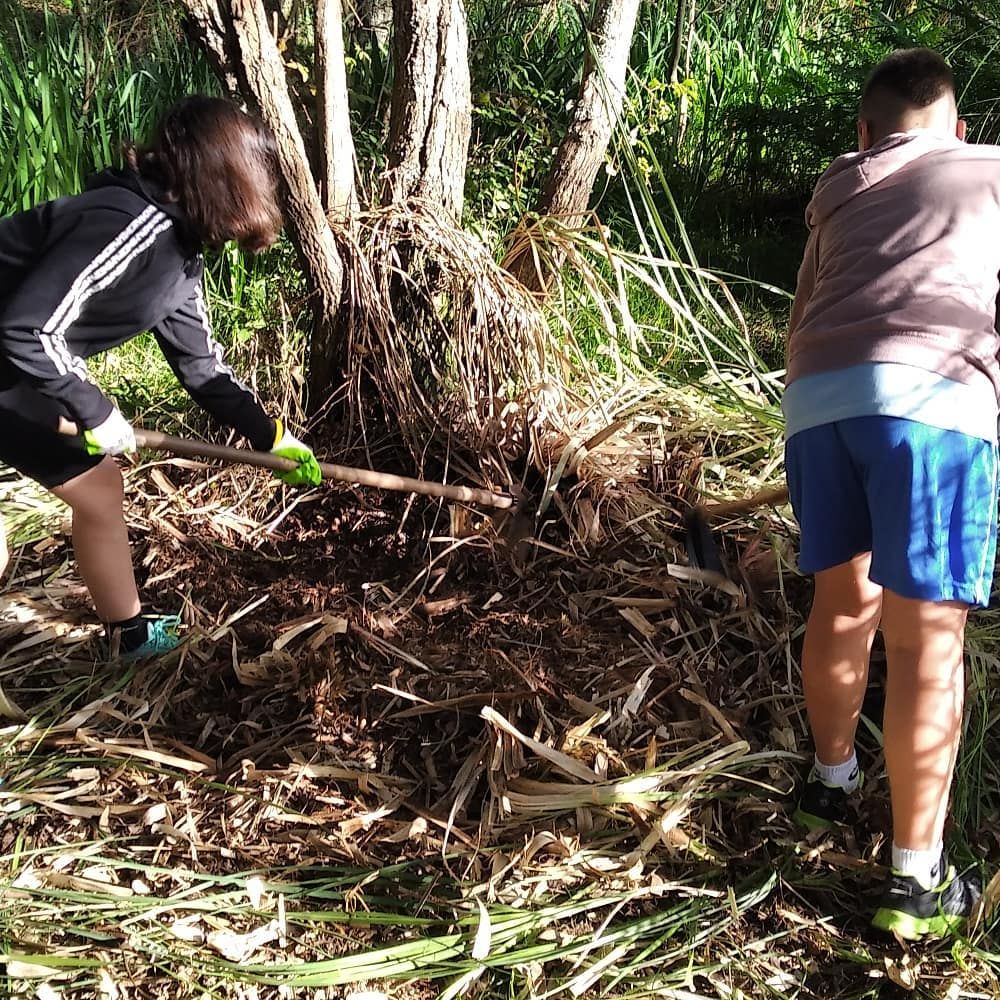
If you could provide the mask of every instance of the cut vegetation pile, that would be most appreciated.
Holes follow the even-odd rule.
[[[889,982],[910,983],[926,996],[994,996],[998,987],[985,931],[967,943],[909,950],[870,936],[865,923],[887,821],[876,684],[866,710],[866,769],[873,779],[853,830],[805,842],[790,822],[789,794],[807,751],[797,661],[806,588],[790,567],[787,524],[777,516],[726,534],[733,581],[710,586],[686,565],[678,529],[690,483],[741,449],[762,451],[732,414],[706,406],[704,393],[676,388],[673,421],[606,439],[606,455],[630,448],[652,491],[638,492],[577,477],[575,505],[559,490],[553,503],[577,518],[547,518],[536,539],[508,552],[485,529],[452,536],[448,511],[423,501],[332,488],[296,496],[274,489],[262,510],[259,477],[177,461],[132,468],[128,514],[148,601],[167,610],[182,603],[191,638],[179,655],[136,669],[99,663],[97,633],[56,511],[22,482],[8,481],[3,509],[20,540],[0,624],[2,935],[9,995],[29,997],[334,997],[371,989],[391,995],[764,997],[876,996]],[[973,854],[996,850],[995,659],[977,651],[956,814]],[[990,618],[978,623],[980,650]]]
[[[691,502],[744,495],[781,480],[780,332],[803,236],[800,199],[823,164],[853,141],[853,95],[871,58],[895,41],[949,45],[961,59],[972,123],[983,138],[995,134],[994,11],[852,1],[644,4],[633,48],[625,117],[594,196],[601,212],[576,229],[530,213],[584,60],[579,3],[469,2],[474,130],[463,232],[399,209],[362,210],[345,259],[350,309],[340,450],[324,424],[310,430],[322,458],[437,478],[472,479],[525,494],[527,515],[493,521],[425,499],[333,487],[288,493],[263,475],[177,460],[128,465],[128,517],[144,599],[155,610],[183,612],[189,639],[177,654],[137,668],[102,663],[99,628],[75,571],[62,508],[17,476],[0,479],[0,509],[14,552],[0,599],[0,995],[45,1000],[499,997],[823,998],[1000,996],[1000,960],[986,924],[959,942],[913,947],[875,936],[867,926],[890,826],[880,731],[883,663],[877,651],[860,736],[867,785],[850,828],[805,840],[790,822],[794,789],[809,756],[798,664],[809,585],[796,573],[789,512],[768,510],[720,528],[728,575],[707,575],[688,566],[680,526]],[[71,191],[179,94],[216,87],[206,66],[180,35],[170,4],[114,5],[114,19],[93,17],[90,2],[63,11],[0,0],[1,214]],[[289,243],[249,265],[235,250],[212,259],[207,284],[217,331],[235,368],[298,427],[312,306]],[[999,616],[991,611],[972,619],[966,727],[948,836],[956,864],[1000,857]],[[206,432],[148,337],[91,366],[129,418],[162,431]],[[378,171],[390,91],[379,29],[348,31],[352,121],[362,176]],[[526,294],[498,262],[523,255],[560,274],[544,302]],[[293,45],[282,53],[296,90],[311,97],[314,86]],[[724,284],[721,270],[750,273],[768,285]],[[732,289],[759,314],[752,337]]]

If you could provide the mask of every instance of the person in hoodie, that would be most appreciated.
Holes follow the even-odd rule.
[[[237,430],[255,448],[297,461],[299,467],[281,477],[291,485],[318,484],[321,472],[311,450],[291,434],[281,420],[271,419],[249,388],[235,376],[213,336],[203,294],[203,249],[233,240],[254,254],[273,244],[281,229],[276,142],[264,125],[224,100],[194,95],[179,102],[162,118],[148,147],[129,149],[127,168],[99,173],[81,194],[57,199],[0,221],[0,461],[40,483],[72,508],[73,540],[78,567],[106,629],[110,653],[131,660],[168,651],[179,643],[179,618],[143,613],[135,581],[123,511],[123,479],[112,456],[136,451],[134,429],[88,375],[86,359],[151,330],[174,373],[194,400],[220,422]],[[8,562],[5,542],[0,553],[0,573]]]
[[[953,931],[967,919],[981,890],[974,873],[957,875],[947,862],[942,839],[963,717],[965,628],[968,610],[988,603],[996,558],[998,339],[994,324],[1000,267],[1000,147],[965,144],[965,126],[958,116],[952,72],[941,56],[924,48],[894,52],[873,70],[863,89],[858,120],[859,151],[837,158],[818,183],[806,216],[810,230],[790,319],[783,407],[786,420],[786,467],[792,505],[801,528],[800,568],[816,578],[802,654],[803,686],[816,755],[795,815],[800,822],[817,828],[844,820],[848,797],[863,783],[854,745],[876,629],[883,633],[888,670],[883,732],[892,811],[891,869],[872,923],[910,938]]]

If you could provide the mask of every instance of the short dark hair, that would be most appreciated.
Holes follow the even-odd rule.
[[[147,146],[127,148],[128,163],[145,179],[157,185],[166,201],[178,203],[189,221],[194,238],[214,248],[233,239],[250,252],[259,252],[274,243],[283,225],[278,189],[280,174],[275,137],[264,123],[226,99],[196,95],[181,99],[162,116]]]
[[[925,48],[912,48],[894,51],[871,71],[863,88],[860,109],[861,118],[897,118],[909,111],[922,109],[936,102],[946,94],[955,92],[954,75],[948,63],[935,51]]]

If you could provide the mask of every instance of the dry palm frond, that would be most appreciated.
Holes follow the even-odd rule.
[[[808,746],[796,660],[807,594],[787,555],[789,527],[773,512],[743,528],[730,580],[715,588],[685,564],[676,532],[680,509],[698,495],[737,495],[777,476],[780,454],[771,377],[757,370],[723,288],[695,269],[608,251],[598,230],[553,233],[567,268],[550,301],[540,306],[459,233],[390,209],[365,220],[360,258],[381,246],[380,264],[355,264],[354,396],[376,389],[419,457],[445,439],[496,478],[529,463],[539,472],[533,564],[513,572],[474,543],[435,535],[436,508],[425,501],[330,489],[288,497],[259,478],[180,461],[131,467],[128,517],[146,602],[183,612],[190,631],[182,652],[135,670],[99,661],[96,624],[74,571],[60,512],[22,482],[10,485],[5,511],[23,520],[9,592],[0,608],[0,918],[10,995],[278,998],[353,989],[413,1000],[447,979],[442,994],[812,997],[860,994],[897,959],[892,946],[865,938],[860,901],[881,872],[883,792],[877,714],[860,733],[873,781],[855,831],[803,842],[789,820],[791,794]],[[995,847],[997,623],[986,614],[971,626],[969,728],[955,789],[956,815],[980,856]],[[637,283],[661,297],[677,354],[700,337],[728,337],[716,363],[656,370],[665,337],[630,320],[629,289]],[[996,958],[974,944],[959,970],[943,951],[921,958],[920,983],[958,982],[967,995],[997,995]],[[589,356],[579,316],[593,316],[607,352]]]
[[[537,254],[557,278],[544,302],[526,291],[477,240],[436,215],[428,205],[372,212],[361,220],[357,242],[348,252],[352,309],[347,357],[354,413],[363,414],[366,395],[374,390],[420,463],[434,454],[461,471],[506,487],[535,469],[534,533],[545,518],[555,512],[571,526],[570,545],[587,547],[641,525],[643,530],[672,529],[681,519],[670,509],[688,504],[706,484],[703,470],[723,472],[727,453],[734,459],[752,449],[758,470],[764,455],[773,476],[780,458],[773,378],[764,372],[749,343],[744,322],[725,284],[696,265],[684,265],[663,252],[626,253],[611,247],[601,226],[571,231],[550,219],[518,232],[512,252]],[[657,367],[662,356],[713,357],[709,345],[721,359],[687,381],[664,378]],[[633,319],[629,297],[638,290],[659,300],[671,329],[643,330]],[[755,482],[720,481],[720,492],[752,488]],[[597,353],[583,341],[587,336],[603,345]]]
[[[530,401],[542,387],[545,405],[557,412],[562,396],[551,379],[548,334],[544,319],[533,297],[494,260],[483,243],[450,223],[430,206],[395,206],[365,215],[359,221],[357,244],[347,253],[352,306],[347,345],[349,383],[356,412],[364,413],[364,398],[373,387],[417,457],[423,460],[429,441],[456,439],[462,454],[482,456],[486,472],[505,485],[514,479],[505,463],[524,454],[526,428],[539,414]]]

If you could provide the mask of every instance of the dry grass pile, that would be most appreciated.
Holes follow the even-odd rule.
[[[661,244],[634,254],[611,247],[604,226],[570,231],[554,222],[534,226],[531,247],[540,267],[564,266],[544,296],[533,295],[496,260],[482,240],[448,223],[431,205],[419,204],[363,213],[353,236],[341,235],[349,283],[344,395],[354,425],[363,432],[369,425],[373,400],[419,464],[445,461],[448,473],[483,479],[492,486],[507,487],[542,475],[557,483],[574,477],[587,459],[598,460],[590,479],[611,478],[614,485],[645,484],[650,463],[673,442],[679,425],[687,430],[695,423],[694,412],[709,413],[719,427],[719,401],[725,409],[731,437],[775,429],[777,382],[756,357],[745,322],[725,283],[698,266],[679,263],[675,251]],[[690,366],[700,392],[665,381],[660,363],[679,355],[706,359],[707,364]],[[652,328],[635,320],[632,303],[637,294],[653,302],[667,323]],[[651,424],[659,423],[663,433],[650,437]]]
[[[674,391],[674,420],[639,420],[642,400],[622,395],[607,427],[631,417],[601,441],[570,434],[560,453],[573,476],[546,476],[537,531],[512,562],[487,531],[454,536],[450,512],[430,503],[333,488],[260,500],[261,479],[175,461],[132,470],[129,515],[147,599],[164,610],[182,606],[190,637],[180,653],[138,669],[100,663],[97,636],[58,516],[22,484],[9,484],[4,511],[22,511],[24,534],[0,617],[2,941],[9,995],[28,997],[199,997],[472,996],[863,997],[899,981],[928,996],[993,996],[999,988],[983,931],[971,943],[909,950],[867,934],[867,893],[877,884],[886,812],[874,691],[864,757],[872,784],[852,830],[804,842],[789,820],[789,795],[807,750],[796,664],[804,590],[788,561],[788,534],[780,513],[726,534],[732,583],[709,587],[686,565],[677,526],[693,480],[709,484],[726,455],[749,447],[747,435],[693,392]],[[972,851],[994,850],[991,664],[979,653],[970,729],[983,731],[965,757],[966,787],[981,811],[963,830]],[[758,479],[769,475],[768,443],[754,443]]]

